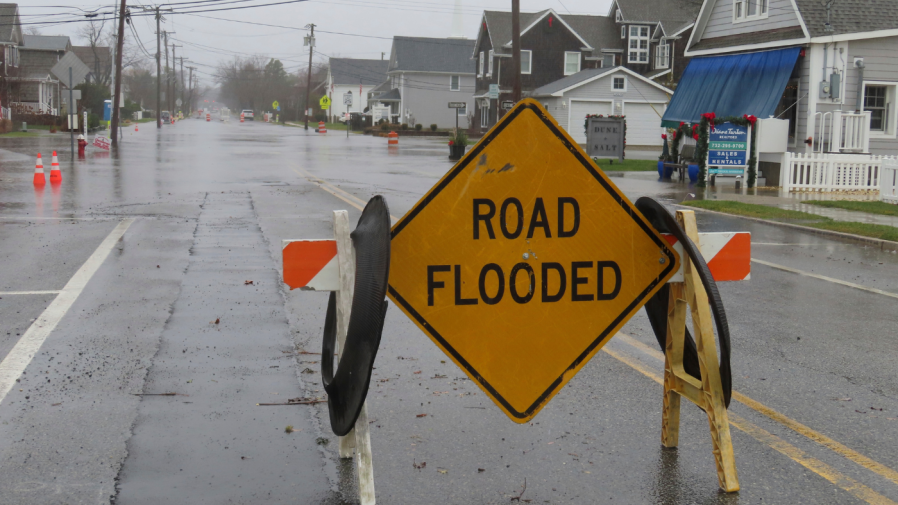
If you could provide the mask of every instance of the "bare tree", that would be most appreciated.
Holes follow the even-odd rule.
[[[113,67],[112,54],[109,48],[109,42],[114,42],[114,35],[105,33],[106,21],[104,18],[99,20],[93,19],[90,22],[81,26],[78,31],[78,35],[87,40],[93,56],[92,69],[92,73],[97,84],[104,86],[109,86],[111,82],[111,76]]]

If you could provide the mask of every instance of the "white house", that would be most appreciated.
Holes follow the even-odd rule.
[[[385,60],[355,59],[348,58],[330,58],[325,85],[327,94],[331,100],[331,105],[328,111],[332,118],[341,116],[347,112],[363,112],[367,107],[367,97],[372,90],[387,79],[387,70],[389,62]],[[352,96],[352,106],[344,105],[344,98],[347,94]]]
[[[661,118],[673,91],[625,67],[616,67],[587,69],[548,84],[534,90],[531,97],[541,102],[558,123],[580,144],[586,144],[585,127],[585,116],[595,114],[625,116],[627,128],[626,141],[628,147],[642,147],[661,148],[663,130],[660,125]]]

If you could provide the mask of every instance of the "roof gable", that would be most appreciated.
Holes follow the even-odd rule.
[[[17,4],[0,4],[0,42],[11,42],[17,44],[21,44],[23,40],[23,36],[21,28],[21,23]]]
[[[617,6],[620,10],[623,18],[622,23],[661,23],[666,34],[673,34],[679,32],[693,24],[702,7],[702,0],[616,0],[612,7]]]
[[[548,16],[552,16],[559,21],[579,40],[584,44],[584,46],[590,49],[594,49],[592,45],[583,38],[577,31],[552,9],[547,9],[529,23],[526,28],[522,29],[521,34],[522,35],[526,33],[536,26],[537,24]],[[510,45],[513,43],[510,37],[504,45]]]
[[[618,73],[624,73],[638,80],[646,83],[672,96],[673,91],[655,82],[648,78],[622,66],[604,68],[587,69],[545,85],[535,90],[531,95],[535,97],[542,96],[561,96],[568,91],[590,83],[596,80]]]

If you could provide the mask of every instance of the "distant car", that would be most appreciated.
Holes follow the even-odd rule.
[[[171,122],[171,113],[168,111],[162,111],[160,115],[161,121],[165,124],[167,124]]]
[[[254,120],[254,115],[253,110],[242,110],[241,113],[247,121],[248,120]]]

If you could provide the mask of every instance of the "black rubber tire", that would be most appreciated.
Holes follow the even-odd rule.
[[[635,206],[659,232],[671,234],[679,240],[686,254],[695,266],[700,279],[707,293],[716,328],[720,352],[719,367],[726,408],[730,404],[732,389],[732,382],[730,358],[731,350],[730,335],[726,316],[718,288],[706,263],[698,248],[681,229],[674,216],[658,202],[648,197],[642,197],[636,201]],[[644,306],[654,333],[662,351],[666,349],[667,320],[669,297],[669,286],[665,285]],[[701,380],[700,368],[694,340],[687,327],[686,331],[683,361],[684,369],[691,376]]]
[[[323,384],[328,396],[328,404],[332,431],[341,437],[352,430],[367,396],[371,374],[381,338],[387,306],[386,295],[389,277],[391,228],[389,209],[384,198],[378,195],[370,200],[363,211],[356,228],[351,234],[355,253],[356,271],[353,297],[346,340],[336,373],[333,366],[336,341],[336,293],[332,292],[329,299],[325,320],[321,367]]]

